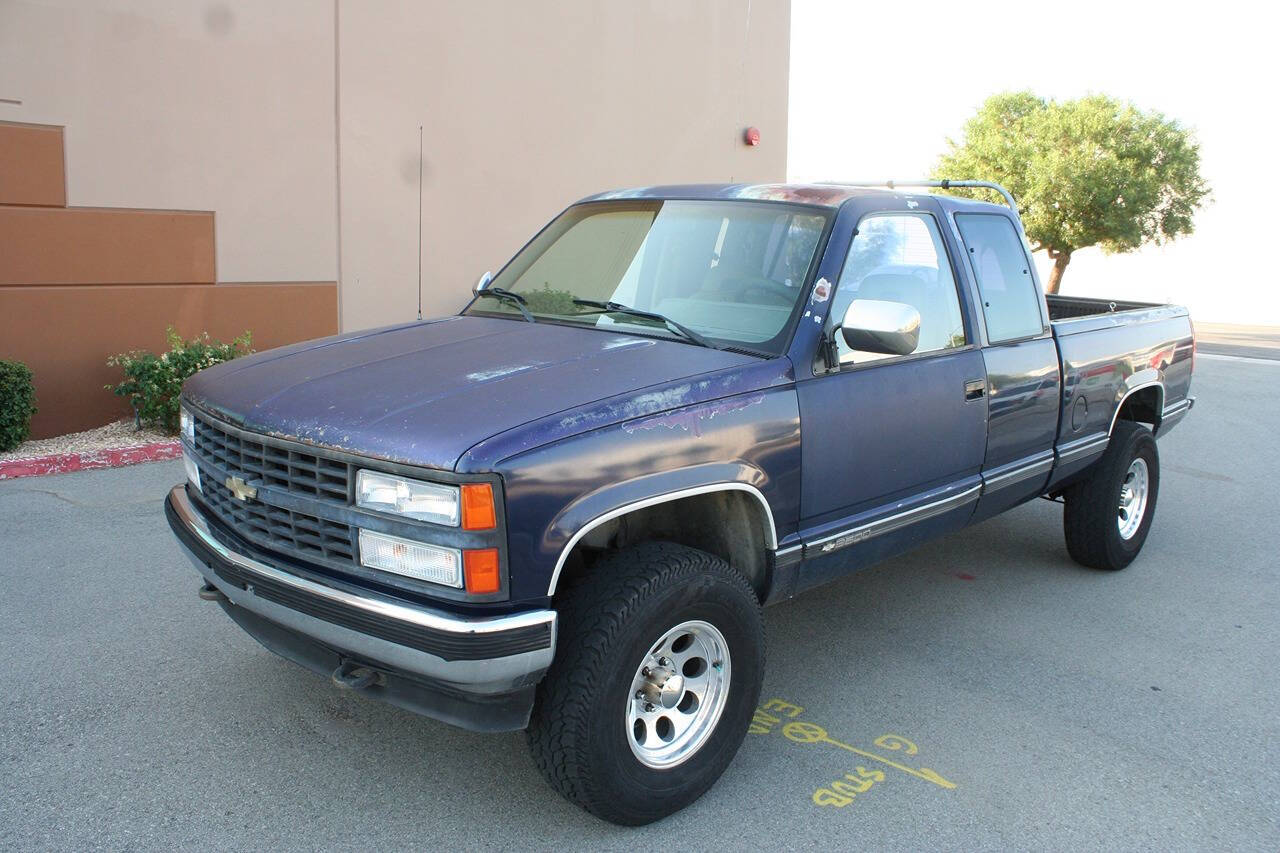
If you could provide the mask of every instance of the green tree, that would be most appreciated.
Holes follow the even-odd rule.
[[[1099,94],[1061,102],[1040,98],[1029,92],[1002,93],[990,97],[965,125],[963,141],[948,140],[949,148],[934,171],[937,178],[994,180],[1010,190],[1019,204],[1026,234],[1033,250],[1045,250],[1054,264],[1046,289],[1056,294],[1074,251],[1095,245],[1107,252],[1128,252],[1148,243],[1161,244],[1193,231],[1193,215],[1209,195],[1209,187],[1200,174],[1199,148],[1190,131],[1157,112],[1143,112],[1132,105]],[[959,194],[985,198],[983,190],[953,190]]]

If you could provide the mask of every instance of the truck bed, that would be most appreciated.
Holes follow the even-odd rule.
[[[1177,318],[1190,330],[1187,308],[1178,305],[1046,295],[1046,301],[1055,335],[1060,337],[1116,327],[1141,326]],[[1134,337],[1128,337],[1129,342],[1135,342]]]
[[[1050,294],[1046,296],[1051,321],[1066,320],[1089,316],[1163,307],[1157,303],[1147,303],[1064,296]]]
[[[1106,437],[1125,399],[1145,388],[1159,388],[1154,397],[1141,398],[1146,422],[1156,424],[1158,436],[1171,428],[1190,407],[1189,393],[1194,345],[1194,335],[1187,309],[1181,306],[1048,295],[1046,299],[1061,361],[1064,396],[1058,435],[1059,452]]]

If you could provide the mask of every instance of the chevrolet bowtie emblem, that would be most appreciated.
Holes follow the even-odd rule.
[[[257,487],[250,486],[242,479],[232,475],[225,480],[225,485],[227,489],[231,491],[234,497],[238,500],[242,502],[255,499],[257,494]]]

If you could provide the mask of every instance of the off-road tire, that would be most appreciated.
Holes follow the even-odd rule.
[[[1157,502],[1159,482],[1159,464],[1157,446],[1151,431],[1142,425],[1128,421],[1118,421],[1115,425],[1108,447],[1088,478],[1072,485],[1064,493],[1064,532],[1068,552],[1075,561],[1087,567],[1104,570],[1119,570],[1128,566],[1140,552],[1149,533]],[[1146,461],[1149,481],[1146,505],[1140,526],[1130,539],[1121,536],[1117,523],[1117,512],[1120,493],[1130,465],[1140,456]]]
[[[604,558],[557,603],[559,621],[556,659],[539,688],[526,739],[536,764],[553,789],[598,817],[621,825],[643,825],[670,815],[697,800],[721,776],[741,745],[759,699],[765,653],[761,606],[747,581],[720,558],[692,548],[665,542],[645,543]],[[675,767],[655,769],[638,760],[629,744],[625,714],[637,668],[652,646],[667,632],[689,620],[702,620],[716,627],[727,642],[731,664],[727,700],[717,724],[697,751]]]

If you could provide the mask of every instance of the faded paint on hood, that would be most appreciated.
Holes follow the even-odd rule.
[[[249,356],[203,371],[188,381],[183,394],[190,402],[246,428],[355,453],[450,471],[469,447],[529,423],[605,400],[707,373],[756,364],[759,359],[676,342],[551,324],[466,316],[363,332]],[[580,429],[601,426],[588,417]],[[687,402],[676,394],[671,407]]]

